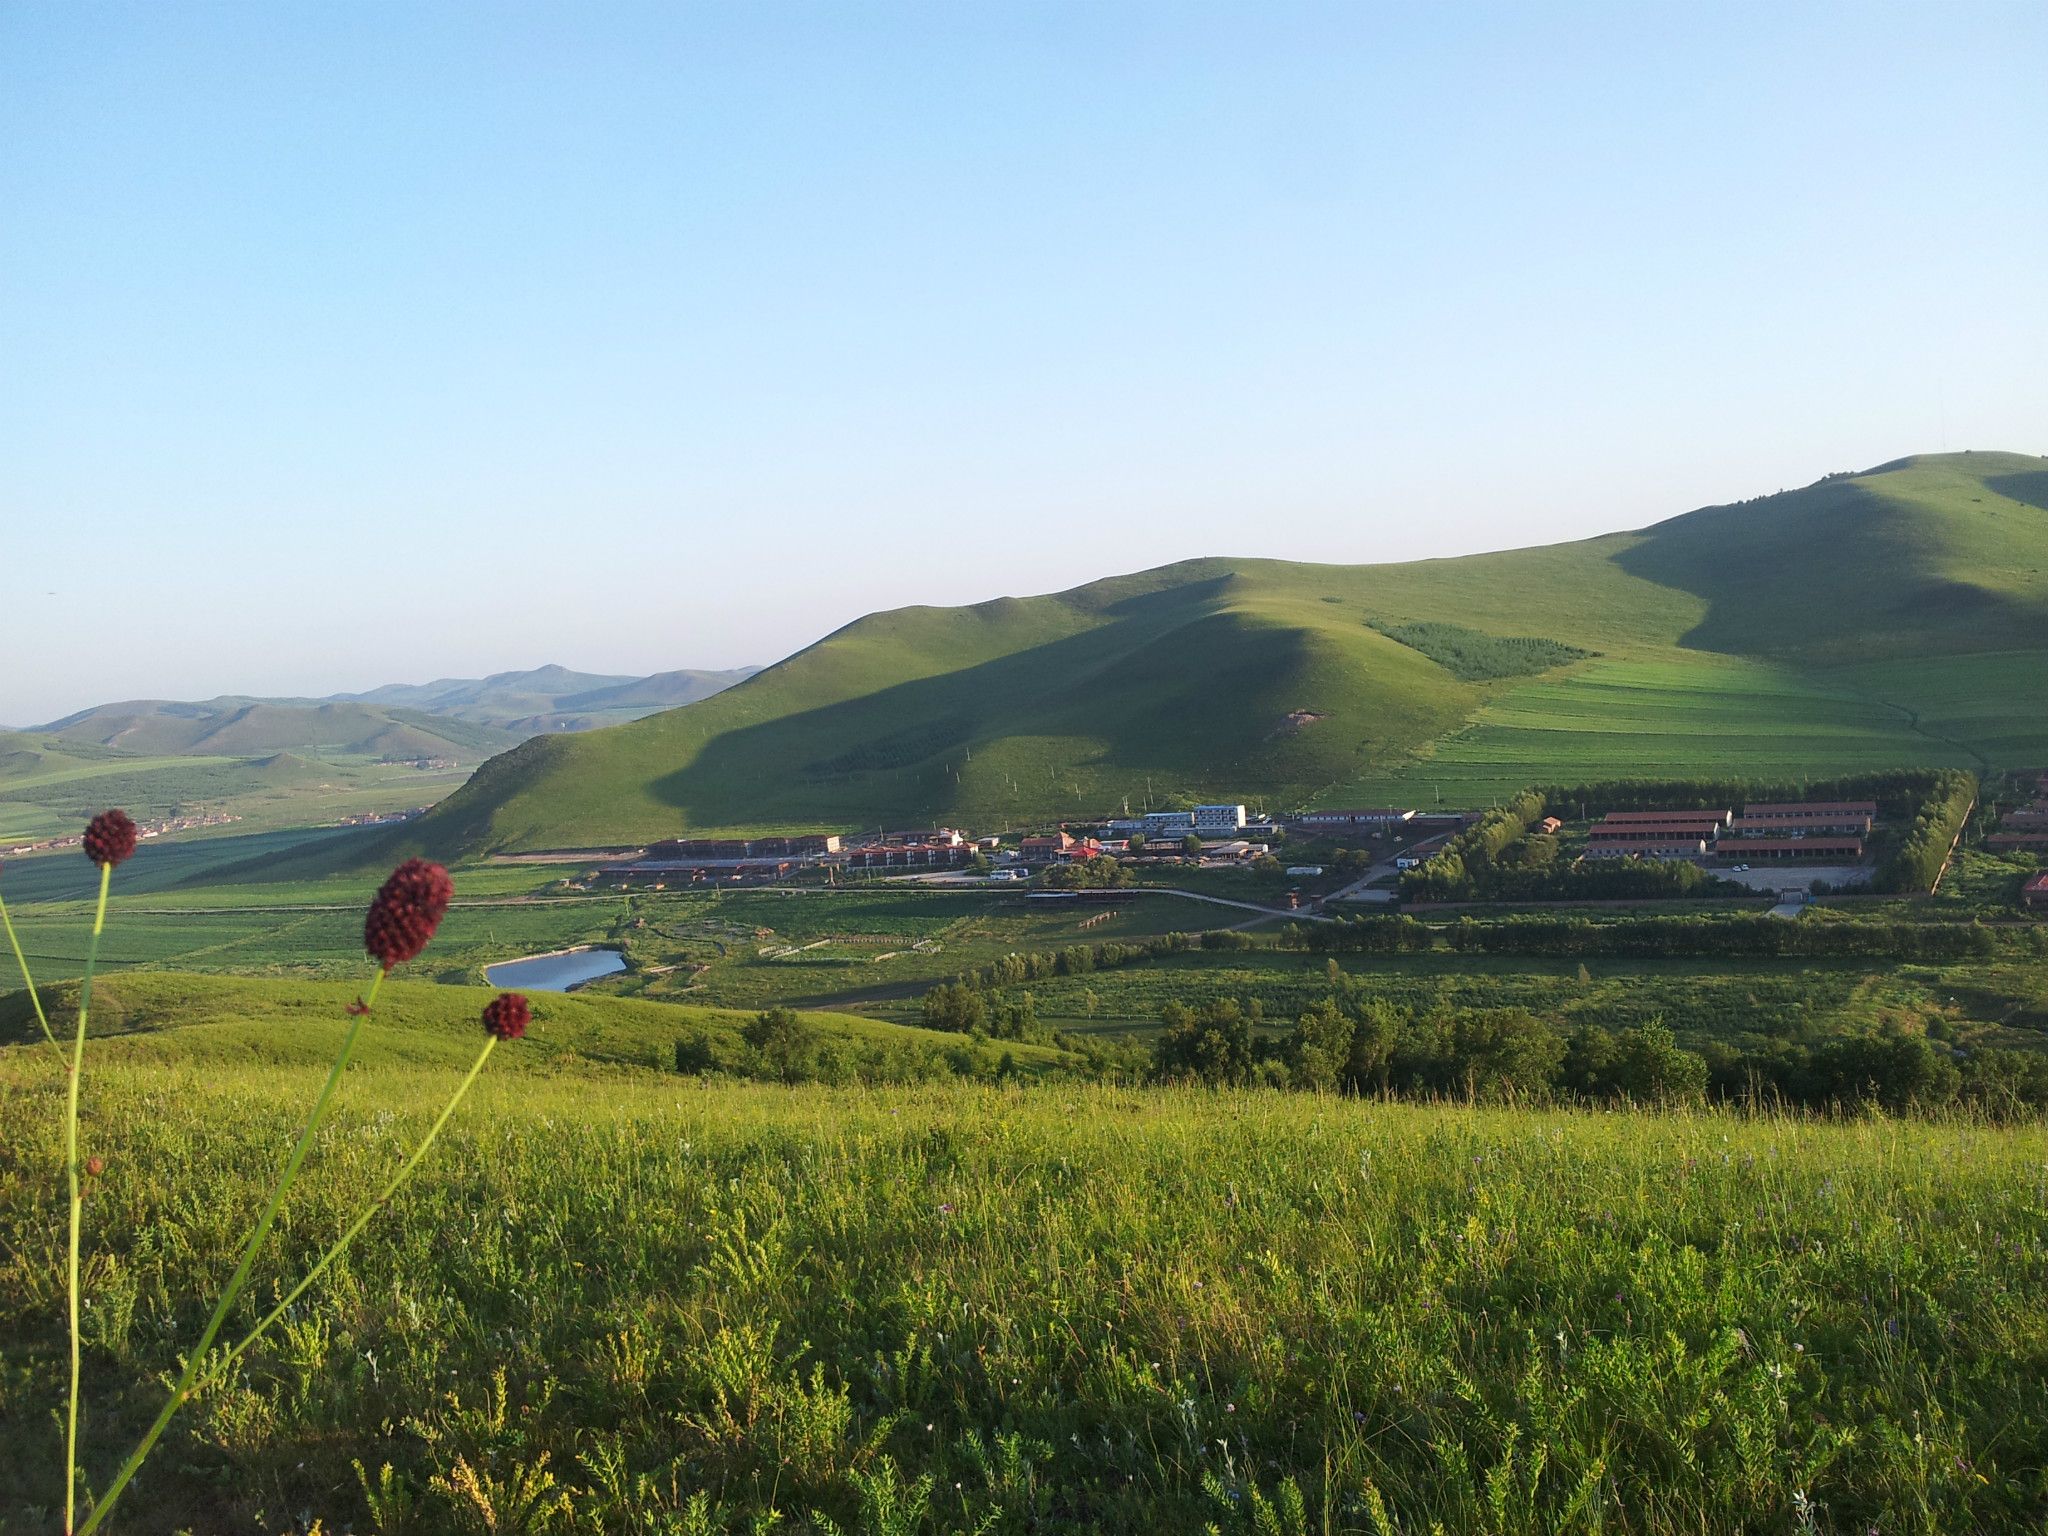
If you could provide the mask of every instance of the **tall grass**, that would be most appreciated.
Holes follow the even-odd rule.
[[[1542,1114],[1090,1087],[797,1090],[573,1076],[486,1080],[368,1242],[328,1268],[322,1306],[294,1306],[168,1436],[122,1512],[123,1531],[282,1530],[311,1518],[364,1532],[1007,1531],[2035,1531],[2048,1510],[2048,1173],[2039,1129],[1689,1116]],[[101,1244],[87,1327],[94,1422],[136,1421],[192,1329],[197,1280],[222,1268],[310,1076],[273,1068],[107,1066],[94,1079],[107,1171],[91,1199]],[[58,1295],[47,1236],[55,1074],[40,1053],[15,1049],[0,1068],[0,1350],[6,1362],[0,1504],[20,1509],[50,1487],[45,1405],[20,1389],[51,1369]],[[303,1189],[251,1276],[251,1305],[275,1306],[347,1213],[380,1190],[449,1090],[451,1071],[348,1080],[319,1144],[323,1178]]]

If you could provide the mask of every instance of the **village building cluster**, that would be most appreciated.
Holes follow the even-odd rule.
[[[1803,860],[1845,864],[1861,863],[1879,809],[1874,801],[1747,804],[1739,815],[1729,809],[1611,811],[1588,831],[1586,856],[1590,858],[1636,857],[1665,860],[1780,861]]]
[[[239,816],[223,812],[213,812],[138,822],[137,837],[145,840],[158,838],[167,834],[231,824],[242,820]],[[0,857],[14,857],[81,846],[84,838],[82,833],[22,843],[0,850]]]
[[[2034,798],[2029,804],[2007,811],[2003,816],[1997,829],[1985,838],[1985,845],[1989,851],[2000,853],[2026,853],[2048,859],[2048,771],[2043,771],[2036,779]]]
[[[1419,810],[1392,806],[1306,810],[1277,819],[1254,813],[1241,802],[1218,802],[986,836],[948,827],[850,834],[814,833],[741,838],[675,838],[632,851],[589,874],[594,881],[667,886],[779,880],[810,870],[849,875],[977,872],[993,881],[1026,881],[1045,869],[1106,858],[1135,863],[1177,863],[1194,857],[1207,867],[1262,861],[1287,843],[1334,843],[1348,873],[1382,863],[1394,872],[1423,864],[1437,845],[1471,825],[1480,813]],[[1880,816],[1877,801],[1751,802],[1737,807],[1655,807],[1607,812],[1586,829],[1578,854],[1587,859],[1684,860],[1741,873],[1753,866],[1801,865],[1840,880],[1835,869],[1865,864]],[[2043,774],[2036,800],[2007,814],[1990,848],[2048,852],[2048,774]],[[2027,881],[2022,900],[2031,908],[2048,908],[2048,873]],[[1294,863],[1278,867],[1297,878],[1322,876],[1322,864]],[[1554,814],[1531,828],[1538,835],[1557,836],[1567,829]],[[1388,850],[1354,863],[1369,838]],[[1391,892],[1391,874],[1377,888]]]

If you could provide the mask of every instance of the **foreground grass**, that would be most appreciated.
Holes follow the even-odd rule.
[[[1074,1087],[792,1090],[613,1075],[487,1077],[425,1169],[298,1320],[186,1417],[126,1508],[124,1530],[620,1531],[1301,1530],[1386,1531],[2036,1531],[2048,1508],[2048,1220],[2039,1129],[1513,1113]],[[89,1467],[102,1480],[195,1326],[313,1082],[306,1069],[123,1063],[95,1076],[88,1139],[109,1161],[90,1198]],[[59,1450],[48,1420],[62,1335],[52,1129],[57,1073],[20,1049],[0,1056],[0,1498],[15,1531],[49,1530]],[[245,1302],[264,1307],[393,1164],[450,1083],[446,1070],[394,1066],[357,1074]]]

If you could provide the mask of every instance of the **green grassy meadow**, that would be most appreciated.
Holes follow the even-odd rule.
[[[137,1484],[120,1528],[127,1531],[588,1532],[1359,1532],[2037,1531],[2048,1505],[2048,1221],[2038,1129],[1384,1106],[1285,1096],[1068,1087],[799,1090],[510,1066],[505,1048],[429,1162],[297,1317],[187,1411]],[[103,1058],[90,1079],[88,1145],[107,1160],[88,1202],[87,1468],[98,1482],[152,1409],[316,1080],[281,1057]],[[54,1137],[60,1075],[33,1052],[0,1051],[0,1502],[9,1532],[52,1529],[62,1332]],[[293,1277],[392,1165],[452,1084],[454,1067],[387,1055],[358,1070],[241,1308],[251,1314]]]

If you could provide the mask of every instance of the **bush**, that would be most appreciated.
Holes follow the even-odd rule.
[[[1168,1004],[1161,1016],[1163,1031],[1155,1046],[1155,1073],[1163,1080],[1192,1080],[1216,1086],[1236,1086],[1249,1082],[1256,1060],[1256,1027],[1261,1017],[1261,1006],[1255,1001],[1246,1006],[1232,999],[1220,999],[1193,1010],[1178,1004]]]
[[[790,1083],[807,1080],[818,1075],[819,1040],[816,1029],[796,1011],[786,1008],[774,1008],[761,1013],[741,1028],[742,1037],[755,1055],[765,1075]]]

